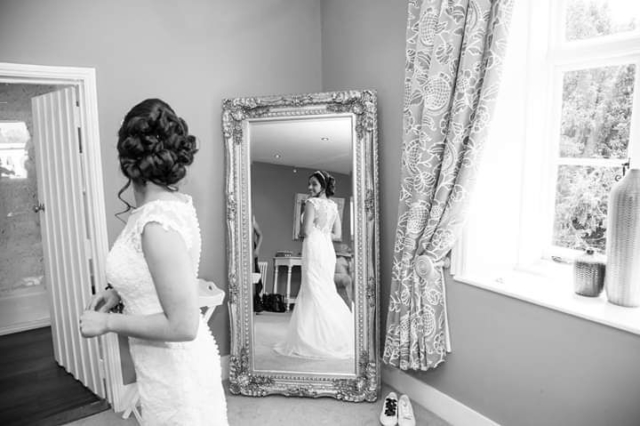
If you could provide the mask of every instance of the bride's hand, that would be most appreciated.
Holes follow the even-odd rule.
[[[120,298],[117,292],[113,289],[108,289],[102,291],[94,296],[93,297],[87,309],[87,310],[91,311],[104,312],[108,312],[120,302]]]
[[[99,336],[108,332],[108,318],[110,314],[97,312],[88,310],[84,312],[80,318],[80,330],[83,337],[87,338]]]

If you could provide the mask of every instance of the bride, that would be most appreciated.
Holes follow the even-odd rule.
[[[308,186],[310,196],[306,201],[303,219],[302,282],[293,313],[289,323],[285,340],[276,345],[275,350],[282,355],[319,359],[354,358],[354,320],[351,312],[338,293],[334,281],[336,257],[332,241],[341,239],[341,224],[336,203],[330,199],[335,190],[335,179],[325,171],[316,171],[309,177]]]

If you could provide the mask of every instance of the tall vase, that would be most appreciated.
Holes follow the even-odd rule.
[[[614,185],[611,191],[608,206],[607,251],[607,262],[605,278],[605,288],[608,300],[614,304],[627,307],[635,307],[640,306],[640,169],[631,169],[621,181]]]

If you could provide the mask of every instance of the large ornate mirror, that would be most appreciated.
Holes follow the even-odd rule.
[[[278,394],[314,397],[329,396],[348,401],[375,401],[380,387],[380,370],[378,362],[378,207],[376,94],[371,91],[345,91],[301,95],[227,99],[223,103],[223,127],[226,149],[229,297],[231,324],[230,384],[231,393],[255,396]]]

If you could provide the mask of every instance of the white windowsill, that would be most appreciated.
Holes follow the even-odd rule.
[[[575,294],[573,290],[573,283],[572,268],[568,266],[552,267],[553,273],[550,273],[549,268],[543,272],[520,271],[514,270],[501,273],[464,275],[459,274],[452,277],[455,281],[474,286],[578,317],[635,334],[640,336],[640,308],[628,308],[615,305],[607,301],[606,294],[604,290],[599,297],[586,297]]]

